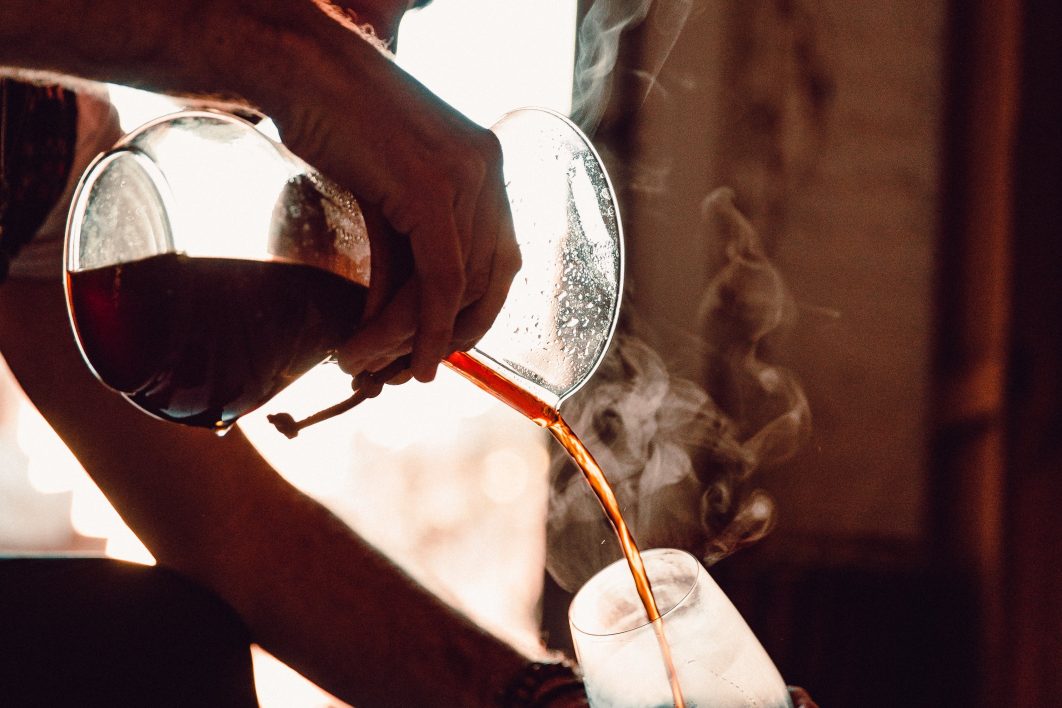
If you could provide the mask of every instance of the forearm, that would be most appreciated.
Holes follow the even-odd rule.
[[[241,557],[251,562],[227,579],[242,587],[261,582],[262,574],[271,574],[269,595],[258,592],[237,602],[239,611],[252,628],[254,637],[267,649],[318,684],[355,705],[493,706],[497,695],[528,660],[528,656],[493,637],[422,588],[315,503],[305,498],[282,499],[279,518],[286,518],[282,533],[259,524],[257,530],[270,536],[251,543],[257,552]]]
[[[160,74],[168,63],[173,74],[187,72],[187,65],[174,66],[175,38],[188,35],[190,19],[209,4],[203,0],[155,0],[145,3],[135,3],[124,0],[5,0],[3,21],[0,25],[0,65],[94,80],[122,82],[124,78],[137,83],[176,83],[179,79],[141,78]]]
[[[294,152],[367,201],[377,203],[396,190],[395,183],[379,184],[391,175],[381,174],[377,153],[388,144],[412,138],[394,136],[396,117],[417,122],[412,130],[432,117],[464,124],[453,111],[402,71],[357,29],[363,14],[380,27],[396,29],[405,5],[399,0],[349,0],[338,5],[322,0],[289,0],[285,2],[261,2],[257,0],[151,0],[148,4],[114,0],[5,0],[0,30],[0,71],[42,72],[63,81],[87,80],[128,85],[154,92],[251,107],[273,117],[285,141]],[[361,9],[357,23],[344,11]]]
[[[265,3],[248,0],[153,0],[137,3],[126,0],[5,0],[0,28],[0,68],[43,73],[58,77],[124,84],[161,93],[256,105],[278,101],[275,88],[297,74],[297,55],[301,48],[313,45],[317,33],[332,24],[311,0]]]
[[[256,641],[327,690],[355,705],[486,705],[525,661],[524,654],[491,636],[424,590],[321,506],[295,490],[277,474],[237,430],[220,439],[212,434],[150,419],[93,380],[75,348],[65,316],[59,283],[11,281],[0,288],[0,342],[9,364],[29,396],[78,457],[111,502],[160,562],[207,586],[230,604],[247,623]]]

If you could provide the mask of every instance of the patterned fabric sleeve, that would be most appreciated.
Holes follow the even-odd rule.
[[[7,276],[11,260],[32,237],[64,191],[70,172],[76,144],[77,104],[75,93],[58,86],[28,83],[4,77],[0,82],[0,193],[0,282]]]

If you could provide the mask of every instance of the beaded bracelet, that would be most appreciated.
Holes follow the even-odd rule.
[[[585,688],[574,664],[565,658],[558,661],[546,662],[531,662],[524,666],[498,698],[498,705],[502,708],[544,708],[553,702],[566,697],[573,701],[568,705],[573,705],[581,699],[585,703]]]

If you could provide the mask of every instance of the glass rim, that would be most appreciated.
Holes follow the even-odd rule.
[[[589,631],[579,626],[575,619],[576,606],[585,591],[591,590],[590,585],[596,580],[606,574],[615,574],[620,566],[629,572],[626,558],[621,558],[598,571],[578,589],[569,606],[568,615],[569,626],[572,632],[591,639],[619,638],[652,626],[653,621],[646,618],[631,627],[615,631]],[[685,563],[691,564],[692,573],[688,576],[681,576],[688,581],[684,592],[670,607],[660,613],[660,620],[662,621],[680,607],[690,597],[697,585],[698,574],[705,568],[694,555],[682,549],[665,547],[648,549],[640,552],[644,565],[648,565],[647,558],[654,558],[662,556],[673,555],[681,557]]]

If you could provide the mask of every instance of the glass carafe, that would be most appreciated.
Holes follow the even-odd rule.
[[[166,420],[223,431],[312,368],[328,358],[359,323],[371,282],[370,223],[354,197],[328,181],[259,128],[235,116],[217,111],[184,111],[149,122],[93,162],[82,177],[69,214],[65,259],[68,310],[82,355],[99,380],[150,415]],[[614,192],[599,157],[586,137],[567,118],[546,109],[526,108],[507,113],[492,128],[502,144],[506,185],[524,264],[495,323],[473,350],[452,356],[449,364],[482,385],[486,373],[555,409],[593,374],[611,339],[619,309],[623,277],[622,233]]]

